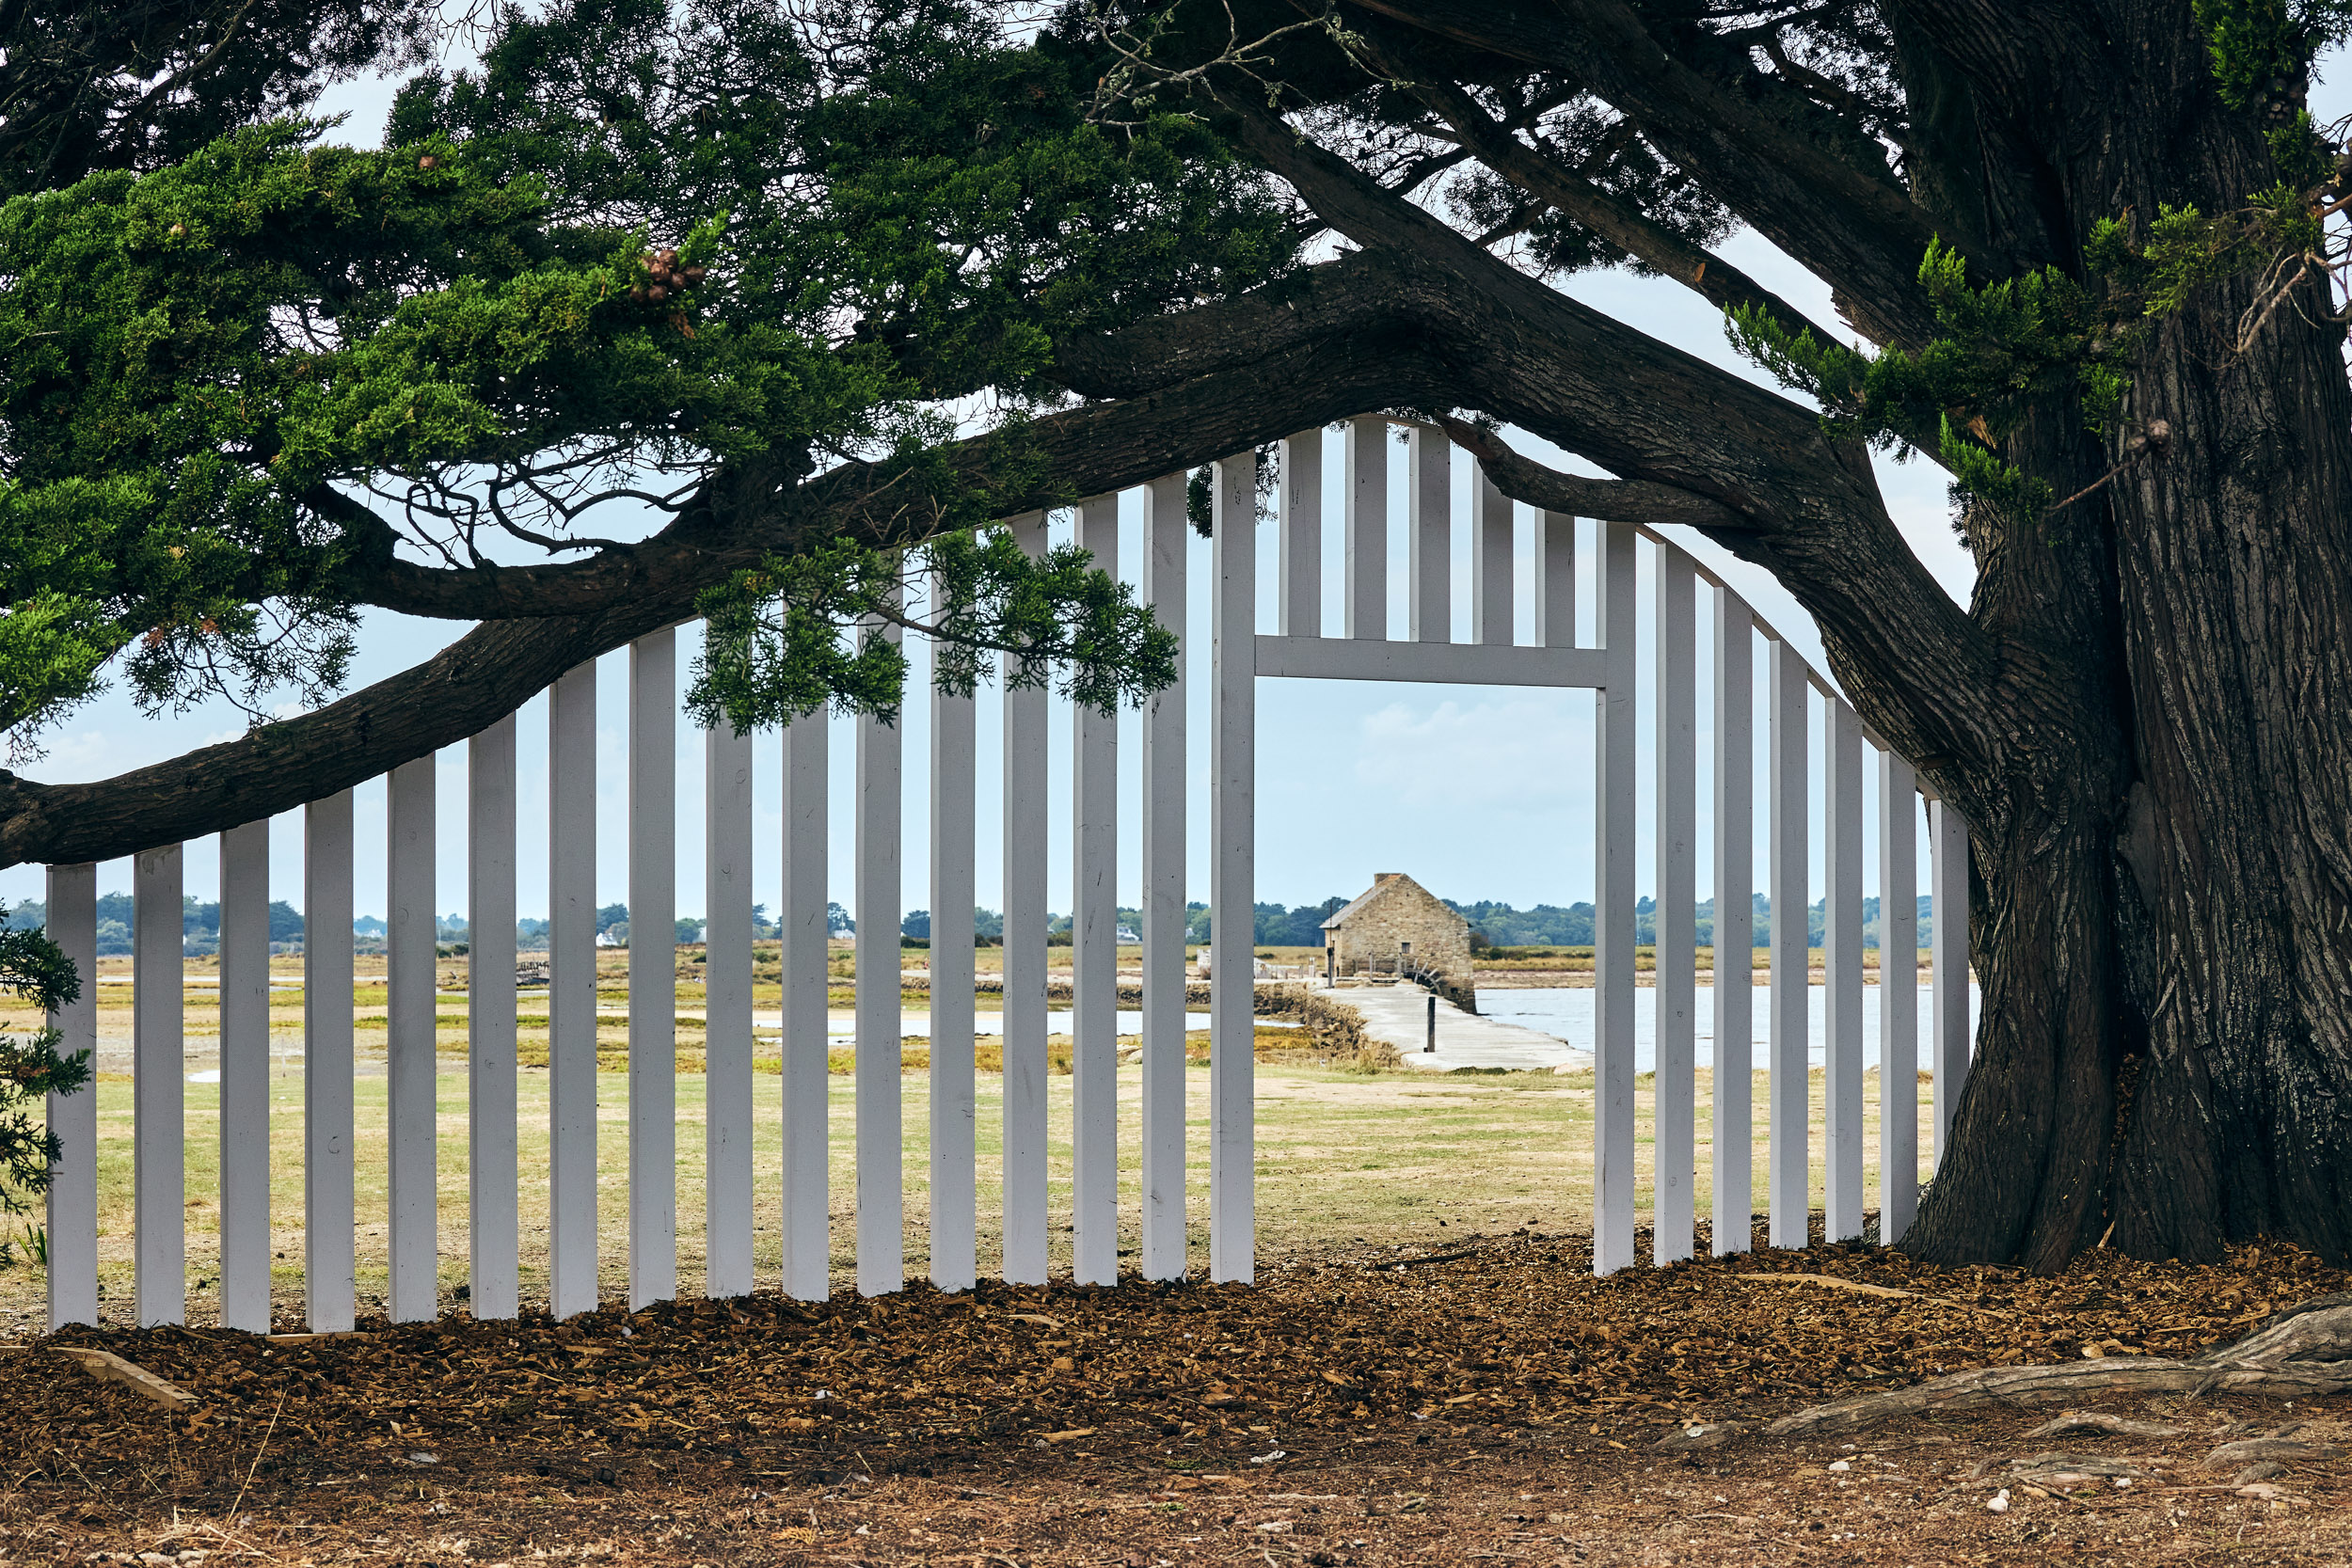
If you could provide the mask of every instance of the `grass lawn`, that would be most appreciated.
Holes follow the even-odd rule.
[[[1259,1252],[1266,1259],[1372,1243],[1426,1242],[1531,1224],[1584,1230],[1591,1221],[1592,1076],[1365,1074],[1264,1062],[1258,1069]],[[106,1317],[130,1318],[133,1288],[131,1084],[101,1082],[101,1274]],[[218,1123],[215,1085],[186,1085],[189,1321],[211,1322],[216,1302]],[[273,1080],[272,1148],[278,1314],[292,1327],[301,1312],[302,1086],[299,1069],[282,1069]],[[385,1080],[358,1080],[358,1281],[362,1313],[381,1303],[385,1279]],[[464,1073],[440,1075],[440,1259],[444,1307],[466,1279],[467,1141]],[[601,1075],[599,1163],[605,1291],[626,1290],[627,1084],[622,1073]],[[544,1297],[546,1195],[546,1072],[521,1073],[524,1298]],[[699,1291],[702,1252],[704,1079],[682,1073],[676,1090],[681,1291]],[[756,1243],[762,1290],[772,1289],[778,1261],[780,1079],[759,1075],[755,1166],[761,1215]],[[908,1270],[918,1276],[928,1265],[928,1080],[914,1071],[903,1078]],[[851,1272],[854,1088],[847,1077],[830,1078],[835,1287],[846,1287]],[[999,1228],[1000,1078],[979,1076],[980,1272],[994,1272]],[[1192,1265],[1205,1268],[1207,1241],[1207,1069],[1188,1070]],[[1140,1069],[1121,1069],[1122,1253],[1136,1245]],[[1057,1273],[1066,1269],[1071,1079],[1051,1081]],[[22,1261],[0,1270],[0,1328],[29,1329],[40,1320],[41,1273]],[[1708,1218],[1711,1180],[1708,1074],[1699,1084],[1697,1210]],[[1648,1079],[1639,1093],[1639,1157],[1645,1197],[1653,1128]],[[1757,1207],[1762,1207],[1766,1085],[1760,1072],[1755,1087]],[[1867,1145],[1871,1204],[1877,1204],[1875,1073]],[[1817,1129],[1823,1078],[1811,1075]]]

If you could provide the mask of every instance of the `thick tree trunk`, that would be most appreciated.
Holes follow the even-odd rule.
[[[1979,1052],[1953,1142],[1907,1247],[1938,1261],[2015,1260],[2048,1269],[2100,1241],[2138,1257],[2212,1260],[2230,1241],[2280,1237],[2341,1259],[2352,1233],[2352,404],[2324,289],[2309,285],[2241,351],[2237,340],[2256,285],[2249,277],[2214,286],[2154,331],[2130,393],[2131,428],[2169,430],[2168,445],[2030,537],[1971,538],[1987,570],[1975,614],[2018,660],[2077,660],[2071,679],[2041,693],[2015,692],[2021,730],[1959,784],[1977,802],[1975,946],[1984,999]],[[2185,202],[2224,212],[2277,179],[2250,119],[2213,104],[2197,31],[2166,7],[2124,7],[2150,29],[2120,45],[2152,64],[2121,98],[2086,59],[2071,97],[2106,116],[2035,192],[2046,216],[2054,185],[2077,237],[2102,215]],[[2043,475],[2101,475],[2029,432],[2014,453]]]

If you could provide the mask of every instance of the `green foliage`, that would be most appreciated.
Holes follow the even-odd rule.
[[[1185,116],[1105,130],[1084,121],[1069,49],[1007,36],[993,8],[934,0],[900,7],[760,0],[574,0],[532,15],[501,11],[478,73],[423,74],[399,95],[385,151],[322,146],[317,124],[251,125],[144,175],[110,171],[0,206],[0,725],[16,748],[121,670],[150,705],[226,694],[257,710],[280,687],[314,703],[342,682],[372,573],[393,556],[459,568],[584,549],[685,508],[725,464],[756,461],[787,477],[873,460],[933,533],[995,516],[993,495],[1025,476],[1018,418],[1062,396],[1049,376],[1056,341],[1254,285],[1293,262],[1296,238],[1263,177],[1235,165]],[[938,460],[961,399],[987,390],[1009,437],[983,477]],[[805,678],[846,680],[840,698],[867,706],[881,667],[846,641],[822,656],[802,640]],[[777,582],[832,584],[833,568]]]
[[[242,125],[304,113],[331,83],[421,59],[449,26],[436,0],[239,0],[228,7],[212,0],[46,0],[4,9],[6,114],[0,120],[0,199],[65,184],[103,168],[151,170],[189,155]]]
[[[904,555],[839,539],[794,557],[779,557],[704,594],[699,607],[709,622],[705,651],[695,665],[687,706],[706,727],[724,717],[742,732],[786,722],[828,705],[896,721],[906,674],[905,657],[886,628],[912,626],[946,639],[934,657],[933,684],[953,694],[969,695],[987,676],[991,653],[1010,655],[1009,685],[1014,689],[1054,686],[1068,699],[1106,711],[1124,702],[1136,705],[1175,679],[1176,637],[1114,577],[1092,569],[1090,554],[1073,546],[1057,546],[1033,561],[1003,528],[946,533]],[[926,602],[915,616],[904,608],[913,582],[923,584]]]
[[[2344,38],[2352,23],[2352,4],[2344,0],[2192,0],[2192,17],[2206,40],[2216,83],[2224,103],[2237,110],[2284,99],[2321,51]]]
[[[83,1051],[69,1058],[57,1055],[58,1033],[46,1027],[26,1037],[0,1035],[0,1212],[26,1212],[27,1196],[47,1190],[51,1166],[60,1152],[59,1141],[31,1111],[53,1093],[73,1093],[90,1082],[89,1052]],[[0,988],[28,1000],[43,1011],[53,1011],[79,998],[82,983],[72,964],[43,930],[8,927],[5,907],[0,907]]]
[[[1903,441],[1933,450],[1962,490],[2015,516],[2032,515],[2048,503],[2049,488],[2003,462],[1994,451],[2040,404],[2054,396],[2073,396],[2091,428],[2104,428],[2116,418],[2124,392],[2132,334],[2108,302],[2053,267],[1974,288],[1959,252],[1931,243],[1918,276],[1934,310],[1940,336],[1915,354],[1891,349],[1874,356],[1818,338],[1809,330],[1792,334],[1762,309],[1733,310],[1727,326],[1736,347],[1787,383],[1815,396],[1832,431],[1890,447]]]

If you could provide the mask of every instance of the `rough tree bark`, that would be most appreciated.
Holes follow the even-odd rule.
[[[2146,335],[2118,427],[2093,433],[2072,394],[2047,396],[1997,447],[2070,502],[2025,525],[1970,507],[1960,520],[1980,576],[1964,614],[1932,582],[1886,515],[1863,445],[1829,433],[1809,409],[1664,346],[1528,276],[1266,109],[1263,81],[1224,83],[1216,123],[1359,250],[1245,299],[1156,318],[1111,338],[1060,346],[1060,379],[1089,404],[1038,424],[1065,495],[1100,492],[1370,408],[1483,413],[1558,443],[1616,476],[1598,482],[1551,474],[1461,425],[1505,492],[1534,502],[1690,528],[1773,573],[1817,619],[1836,675],[1861,712],[1971,821],[1974,951],[1985,1017],[1953,1141],[1906,1246],[1933,1260],[2019,1260],[2046,1270],[2101,1241],[2141,1257],[2212,1259],[2230,1240],[2275,1235],[2341,1259],[2352,1243],[2352,399],[2324,283],[2309,280],[2242,345],[2254,277],[2217,280]],[[2085,278],[2084,241],[2100,219],[2186,203],[2226,213],[2277,180],[2262,111],[2223,104],[2188,0],[1882,0],[1889,75],[1905,103],[1901,177],[1861,165],[1819,131],[1838,98],[1691,45],[1697,24],[1619,0],[1372,0],[1344,13],[1374,63],[1495,176],[1718,304],[1756,306],[1798,325],[1786,303],[1495,116],[1483,87],[1526,75],[1576,85],[1729,210],[1825,281],[1851,328],[1875,345],[1916,351],[1938,331],[1918,266],[1931,240],[1959,248],[1979,284],[2047,266]],[[382,566],[359,592],[426,613],[536,617],[479,631],[437,661],[302,721],[125,779],[69,789],[0,777],[0,863],[111,854],[276,811],[456,738],[565,666],[689,610],[695,588],[741,554],[841,527],[903,538],[905,497],[865,495],[872,475],[844,471],[672,532],[630,560],[494,582]],[[1295,20],[1273,0],[1249,0],[1235,15]]]

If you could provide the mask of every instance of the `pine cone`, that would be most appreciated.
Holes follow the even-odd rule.
[[[667,291],[660,282],[652,285],[645,291],[645,294],[648,299],[655,302],[660,301],[666,297]]]

